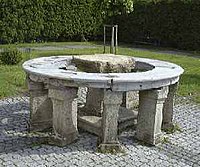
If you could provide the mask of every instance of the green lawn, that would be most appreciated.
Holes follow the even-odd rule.
[[[185,71],[181,78],[179,87],[178,94],[184,96],[191,96],[193,100],[200,103],[200,59],[182,55],[175,55],[153,52],[155,51],[140,51],[135,49],[131,49],[123,46],[118,48],[118,54],[133,56],[138,57],[143,57],[156,59],[163,60],[175,63],[183,67]],[[27,90],[25,82],[25,74],[22,69],[21,64],[24,62],[20,62],[22,63],[16,66],[10,66],[0,65],[0,98],[16,95],[23,92]],[[60,43],[28,44],[20,44],[16,46],[21,47],[25,47],[48,46],[53,46],[76,45],[90,45],[97,46],[96,48],[84,49],[68,49],[56,51],[31,51],[33,52],[23,54],[23,61],[27,60],[31,58],[43,56],[62,55],[82,54],[86,54],[103,53],[103,47],[99,45],[95,45],[94,43],[85,42],[87,43],[73,42],[68,43],[64,42],[65,43]],[[0,48],[6,47],[6,45],[0,45]]]

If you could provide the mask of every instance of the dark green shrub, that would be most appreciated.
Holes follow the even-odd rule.
[[[42,9],[43,0],[33,0],[35,1],[29,0],[0,0],[0,41],[3,43],[25,42],[28,42],[33,40],[40,36],[41,32],[43,28],[43,7]]]
[[[136,41],[152,41],[163,46],[168,46],[177,48],[182,49],[196,50],[200,50],[200,1],[194,0],[134,0],[133,11],[129,14],[121,15],[116,17],[115,21],[119,26],[119,39],[124,42],[132,43]]]
[[[22,53],[16,48],[5,48],[0,54],[0,62],[1,60],[2,64],[11,65],[15,65],[19,63],[22,59]]]
[[[41,41],[65,39],[81,38],[85,36],[90,36],[94,35],[98,31],[100,26],[102,26],[103,19],[105,15],[102,11],[103,11],[103,0],[44,0],[46,1],[40,0],[0,0],[0,43],[30,42],[35,41]]]

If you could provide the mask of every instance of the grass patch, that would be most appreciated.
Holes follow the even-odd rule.
[[[29,59],[39,57],[45,56],[64,55],[75,55],[88,54],[103,53],[103,46],[99,45],[95,45],[95,43],[85,42],[63,42],[59,43],[52,42],[48,43],[41,43],[23,44],[13,45],[19,47],[27,47],[50,46],[57,46],[74,45],[78,45],[97,46],[94,48],[82,48],[76,49],[70,48],[62,50],[54,50],[42,51],[34,50],[29,53],[24,53],[22,62],[18,65],[12,66],[0,65],[0,98],[11,96],[15,95],[19,93],[27,90],[25,82],[25,74],[21,66],[23,62]],[[200,59],[184,55],[175,55],[164,53],[160,53],[152,51],[133,49],[124,46],[118,48],[118,54],[131,56],[136,57],[140,57],[156,59],[167,61],[178,64],[183,67],[185,71],[180,80],[180,85],[178,90],[178,94],[182,96],[191,96],[193,100],[200,103]],[[0,49],[6,47],[9,45],[0,45]],[[107,53],[109,52],[108,46],[106,49]]]
[[[161,142],[163,144],[170,143],[169,137],[162,137]]]
[[[103,149],[99,148],[97,148],[97,152],[100,153],[105,154],[109,154],[116,155],[120,153],[120,154],[125,155],[127,154],[125,150],[124,151],[124,147],[123,149],[120,145],[119,148],[112,148],[112,145],[111,147],[107,147]]]
[[[7,45],[9,44],[4,44],[0,45],[0,48],[5,48],[9,46],[12,47],[40,47],[49,46],[53,46],[62,47],[68,45],[84,45],[88,46],[87,45],[91,46],[92,45],[96,45],[95,42],[42,42],[40,43],[25,43],[13,44]]]
[[[171,126],[166,129],[163,130],[168,134],[172,134],[176,132],[183,132],[183,131],[180,126],[176,123],[175,124]]]

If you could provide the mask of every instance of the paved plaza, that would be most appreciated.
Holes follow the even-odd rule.
[[[174,110],[174,120],[179,126],[181,131],[178,131],[173,134],[165,134],[163,142],[155,147],[150,147],[138,142],[134,138],[135,130],[130,130],[121,134],[119,138],[121,143],[125,146],[125,153],[115,154],[117,155],[97,153],[96,144],[97,137],[91,134],[84,132],[80,132],[78,141],[65,147],[52,146],[45,144],[47,139],[46,136],[36,133],[28,133],[29,119],[29,98],[25,96],[23,97],[16,97],[0,100],[0,167],[4,166],[8,167],[17,166],[23,167],[24,166],[45,166],[59,166],[61,167],[66,166],[75,167],[79,166],[83,167],[90,166],[101,166],[105,167],[110,166],[114,167],[117,166],[140,166],[144,167],[149,166],[170,167],[168,166],[181,167],[191,166],[196,167],[200,166],[200,106],[184,98],[178,98]]]

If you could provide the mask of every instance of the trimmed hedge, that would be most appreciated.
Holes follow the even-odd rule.
[[[29,42],[43,40],[54,40],[64,38],[72,38],[76,37],[80,38],[88,35],[92,35],[96,33],[101,25],[103,20],[104,16],[102,12],[102,3],[99,3],[95,0],[37,0],[0,0],[0,42],[2,43],[25,42]]]
[[[0,0],[0,30],[0,38],[1,42],[5,43],[22,42],[32,40],[40,36],[41,29],[43,28],[43,16],[44,16],[42,7],[43,1],[44,0],[33,0],[35,1],[27,0]]]
[[[155,43],[156,45],[169,46],[175,47],[181,49],[200,50],[200,1],[194,0],[148,0],[144,1],[140,0],[134,1],[134,9],[132,13],[125,15],[116,16],[115,21],[119,26],[119,37],[121,41],[127,42],[131,43],[136,41],[151,42]]]
[[[103,33],[102,29],[105,19],[109,20],[106,15],[114,14],[112,21],[119,25],[119,40],[125,42],[132,43],[136,41],[151,42],[155,43],[157,45],[170,46],[182,49],[199,50],[200,46],[200,0],[133,0],[133,12],[129,13],[123,12],[119,15],[109,9],[107,4],[109,0],[37,0],[0,0],[0,43],[5,43],[43,41],[52,40],[56,41],[67,40],[85,39],[85,37],[98,36]],[[109,25],[111,21],[108,21]]]

